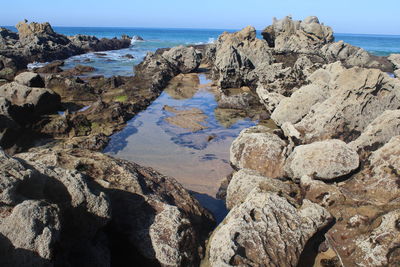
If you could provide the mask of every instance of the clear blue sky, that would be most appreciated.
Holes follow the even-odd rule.
[[[115,26],[136,27],[205,28],[238,29],[250,24],[259,29],[271,24],[273,16],[280,18],[290,14],[297,19],[301,19],[309,15],[317,15],[322,22],[333,27],[335,32],[346,33],[365,33],[400,34],[400,5],[399,0],[383,0],[379,1],[371,0],[337,0],[333,1],[325,0],[201,0],[194,1],[182,0],[114,0],[107,1],[102,0],[2,0],[0,6],[0,25],[14,25],[19,21],[25,18],[31,21],[47,21],[56,26]]]

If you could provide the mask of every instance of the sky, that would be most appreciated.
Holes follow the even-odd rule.
[[[273,17],[281,18],[288,15],[300,20],[310,15],[317,15],[321,22],[332,27],[335,33],[400,34],[400,9],[399,0],[383,0],[379,1],[371,0],[337,0],[333,1],[323,0],[201,0],[194,1],[182,0],[114,0],[110,1],[96,0],[1,0],[0,9],[0,25],[11,26],[24,19],[41,22],[48,21],[54,26],[94,26],[127,27],[174,28],[240,29],[250,24],[260,30],[271,24]]]

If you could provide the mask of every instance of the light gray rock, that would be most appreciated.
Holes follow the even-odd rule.
[[[295,126],[298,131],[302,133],[304,142],[309,143],[315,141],[333,138],[339,138],[348,142],[355,140],[375,118],[382,114],[386,110],[394,110],[400,108],[400,80],[391,78],[383,72],[376,69],[367,69],[355,67],[340,73],[333,84],[330,85],[331,96],[323,102],[315,104],[307,115],[299,122]]]
[[[271,114],[282,100],[286,97],[278,93],[270,92],[267,90],[266,90],[264,86],[261,85],[257,87],[256,91],[259,97],[261,103],[266,107],[267,111]]]
[[[300,192],[298,192],[298,188],[292,184],[283,182],[277,179],[274,179],[260,175],[259,173],[249,169],[241,169],[233,175],[231,180],[227,189],[226,202],[227,209],[231,209],[238,205],[242,204],[253,189],[259,187],[266,191],[273,193],[278,193],[288,195],[295,195]]]
[[[297,180],[301,178],[302,176],[307,175],[315,179],[325,180],[329,180],[341,177],[350,173],[359,167],[359,157],[357,153],[348,146],[342,141],[333,139],[319,142],[315,142],[311,144],[297,146],[287,159],[285,169],[291,178]]]
[[[60,221],[60,211],[57,205],[50,204],[43,201],[31,200],[27,200],[14,207],[10,215],[5,218],[0,220],[0,233],[7,238],[15,249],[22,249],[37,253],[41,258],[49,260],[53,258],[54,251],[56,242],[60,239],[61,222]],[[32,253],[31,259],[25,259],[26,261],[35,260]],[[15,262],[12,264],[15,266]],[[35,262],[30,262],[31,264]]]
[[[322,102],[329,96],[329,89],[325,86],[311,84],[302,87],[291,95],[291,97],[282,99],[279,104],[271,115],[271,119],[273,119],[277,125],[281,125],[286,122],[294,124],[300,121],[304,116],[308,114],[312,106],[317,103]]]
[[[255,170],[264,175],[271,178],[283,177],[284,173],[283,168],[286,157],[286,147],[287,143],[276,135],[272,133],[270,128],[263,126],[257,126],[243,130],[237,138],[233,142],[230,149],[230,160],[232,165],[239,169],[246,168]]]
[[[400,54],[391,54],[388,58],[389,61],[393,64],[395,69],[398,70],[396,69],[400,69]]]
[[[201,55],[195,48],[191,47],[177,46],[179,47],[174,47],[167,51],[162,54],[163,57],[169,62],[177,68],[178,68],[181,73],[189,73],[195,71],[199,66],[202,58]]]
[[[394,136],[400,135],[400,110],[386,110],[379,116],[368,125],[360,136],[355,140],[349,143],[350,147],[357,151],[374,151],[381,147],[385,144]]]
[[[45,84],[43,80],[39,74],[31,72],[25,72],[18,74],[14,79],[14,81],[22,85],[24,85],[30,87],[34,87],[41,88],[45,87]]]
[[[215,44],[214,63],[212,70],[213,78],[219,82],[216,84],[222,88],[237,88],[243,86],[248,86],[256,83],[257,79],[257,76],[254,71],[258,65],[263,63],[268,64],[273,62],[272,52],[265,41],[256,38],[256,31],[254,27],[249,26],[238,32],[234,33],[223,33],[218,39]]]
[[[274,19],[273,24],[262,31],[263,38],[268,42],[270,46],[275,48],[276,51],[281,52],[311,53],[316,53],[317,50],[327,43],[333,42],[334,38],[332,29],[331,28],[320,23],[317,17],[313,16],[308,17],[301,21],[295,21],[289,16],[279,20]]]
[[[354,253],[354,257],[358,259],[356,264],[359,266],[394,266],[398,265],[399,255],[399,249],[398,244],[400,241],[399,228],[400,210],[396,210],[386,214],[379,218],[380,224],[374,229],[370,233],[362,235],[355,240],[356,246]]]
[[[212,235],[209,242],[209,261],[211,266],[297,266],[301,252],[302,252],[307,241],[316,233],[329,223],[332,218],[330,214],[322,207],[304,199],[302,207],[297,207],[291,203],[285,198],[281,197],[274,193],[268,193],[259,188],[255,188],[241,205],[234,207]]]

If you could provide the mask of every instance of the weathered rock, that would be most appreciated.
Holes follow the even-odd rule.
[[[400,54],[391,54],[388,58],[389,61],[394,65],[394,69],[396,70],[400,69]]]
[[[30,72],[23,72],[15,77],[14,80],[16,82],[22,85],[29,86],[27,87],[32,87],[43,88],[45,85],[43,79],[38,74]]]
[[[17,71],[17,65],[14,61],[13,59],[0,55],[0,79],[4,79],[9,81],[13,80],[14,77]]]
[[[211,266],[242,266],[246,265],[257,266],[297,266],[301,252],[302,252],[307,241],[316,233],[327,225],[333,217],[323,208],[305,199],[301,207],[297,207],[286,199],[275,193],[269,193],[259,188],[255,188],[249,195],[243,203],[233,208],[222,223],[214,232],[209,241],[209,261]]]
[[[104,194],[97,191],[89,186],[85,177],[75,171],[69,171],[54,167],[50,168],[39,163],[28,164],[24,161],[17,160],[9,157],[0,150],[0,179],[2,186],[0,217],[0,250],[7,251],[10,258],[0,257],[0,262],[10,264],[6,266],[19,266],[18,263],[33,267],[36,263],[40,266],[53,266],[59,264],[82,264],[89,259],[98,266],[105,266],[103,259],[110,255],[104,243],[95,245],[99,232],[106,224],[110,217],[110,209],[108,200]],[[79,251],[79,255],[74,254]]]
[[[68,169],[76,169],[86,174],[106,192],[110,199],[112,210],[112,220],[108,232],[108,237],[111,241],[111,252],[116,263],[132,263],[153,264],[165,266],[194,266],[199,263],[200,256],[198,250],[212,226],[212,216],[199,205],[186,190],[173,179],[164,176],[151,169],[142,167],[126,161],[114,159],[103,154],[79,149],[72,149],[68,150],[41,150],[19,155],[29,161],[40,162],[49,166],[58,166]]]
[[[54,258],[54,245],[60,240],[60,219],[59,210],[56,205],[52,205],[43,201],[35,200],[26,200],[14,208],[9,216],[1,220],[0,225],[0,252],[1,250],[0,263],[4,266],[52,266],[49,261]]]
[[[361,48],[353,46],[349,44],[342,41],[328,44],[321,48],[321,55],[329,62],[341,61],[345,66],[350,67],[356,66],[370,68],[376,68],[384,70],[389,72],[392,68],[390,64],[386,59],[370,55],[368,52]]]
[[[283,195],[294,197],[300,193],[297,187],[290,183],[286,183],[279,180],[263,176],[256,172],[252,170],[248,169],[242,169],[235,173],[234,173],[227,189],[226,202],[227,209],[231,209],[238,205],[242,204],[248,196],[253,189],[259,187],[266,191],[273,193],[277,193]]]
[[[37,73],[59,73],[63,71],[61,67],[64,66],[64,61],[59,60],[55,60],[57,61],[54,61],[45,65],[45,66],[37,68],[34,68],[33,71]]]
[[[323,102],[315,104],[307,115],[299,122],[295,126],[298,131],[302,133],[302,139],[308,143],[318,140],[334,138],[339,138],[348,142],[356,139],[366,127],[371,122],[383,112],[386,110],[392,110],[400,108],[400,83],[397,79],[391,78],[381,71],[374,69],[366,69],[355,67],[348,70],[341,72],[330,89],[331,94],[329,98]]]
[[[396,210],[382,216],[379,220],[380,224],[371,231],[370,233],[362,235],[355,240],[356,246],[353,257],[357,259],[357,265],[362,266],[395,266],[399,264],[399,249],[398,245],[400,241],[399,234],[399,230],[400,210]]]
[[[194,71],[199,67],[201,59],[201,53],[197,52],[195,48],[191,47],[178,46],[178,47],[171,48],[170,50],[164,52],[162,55],[165,59],[177,68],[182,73],[189,73]]]
[[[350,190],[360,198],[365,200],[372,199],[376,203],[382,205],[386,205],[392,201],[396,202],[400,194],[400,190],[398,186],[398,174],[400,171],[400,165],[398,159],[400,152],[400,136],[398,135],[392,138],[391,138],[389,142],[379,149],[373,152],[369,158],[369,165],[352,179],[347,182],[343,187]]]
[[[256,90],[257,93],[260,99],[260,102],[266,107],[267,111],[271,114],[279,104],[285,97],[286,96],[280,95],[282,94],[272,92],[268,92],[268,90],[266,90],[264,86],[258,86]]]
[[[262,33],[263,36],[270,46],[276,48],[274,49],[280,52],[312,53],[313,53],[327,43],[333,42],[334,38],[332,29],[331,28],[320,23],[317,17],[313,16],[308,17],[302,21],[295,21],[289,16],[280,20],[274,19],[273,24],[265,29]]]
[[[287,143],[272,132],[270,128],[263,126],[257,126],[243,130],[240,134],[238,138],[235,139],[230,148],[230,161],[233,166],[238,169],[246,168],[255,170],[264,175],[271,178],[284,177],[284,172],[283,167],[286,157],[286,147]]]
[[[225,93],[221,93],[217,100],[219,109],[220,108],[234,109],[245,110],[251,108],[252,106],[256,106],[260,104],[259,103],[258,99],[253,93],[249,92],[238,92],[240,93],[227,95]]]
[[[26,105],[32,105],[35,113],[38,114],[43,114],[51,112],[56,111],[60,104],[60,96],[51,90],[47,89],[30,87],[16,83],[18,82],[13,82],[4,85],[0,87],[0,96],[2,96],[9,100],[13,105],[23,106]]]
[[[297,180],[306,175],[310,176],[315,179],[330,180],[338,178],[348,174],[358,168],[359,164],[359,155],[342,141],[338,140],[327,140],[320,142],[316,142],[306,145],[297,146],[287,159],[285,169],[290,177]]]
[[[277,125],[281,125],[286,122],[289,122],[294,124],[300,121],[304,116],[308,114],[312,106],[317,103],[322,102],[329,96],[328,88],[326,86],[322,86],[311,84],[302,87],[291,95],[291,97],[282,99],[279,104],[271,115],[271,119],[273,119]]]
[[[255,85],[257,78],[254,71],[259,64],[263,63],[268,64],[272,63],[272,53],[265,41],[256,38],[256,30],[252,27],[249,26],[236,33],[223,33],[218,39],[215,46],[215,52],[213,58],[215,58],[212,72],[214,80],[218,80],[218,84],[222,89],[227,88],[236,88],[244,86]]]
[[[360,153],[363,152],[368,153],[376,150],[381,147],[385,144],[394,136],[400,135],[400,110],[389,110],[385,111],[368,125],[360,136],[355,140],[348,145]]]

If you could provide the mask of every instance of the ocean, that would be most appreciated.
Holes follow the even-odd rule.
[[[217,39],[219,35],[225,31],[233,32],[238,30],[210,29],[164,29],[158,28],[91,27],[54,27],[54,30],[59,33],[70,36],[78,34],[93,35],[99,38],[107,38],[120,37],[124,34],[131,36],[140,36],[146,41],[140,41],[132,42],[131,48],[115,51],[110,51],[99,54],[92,53],[76,56],[66,60],[65,68],[70,68],[77,64],[90,65],[96,68],[96,74],[108,76],[119,75],[125,76],[133,74],[133,66],[137,64],[143,59],[147,52],[154,51],[159,48],[171,47],[179,45],[198,44],[212,43]],[[353,45],[361,47],[375,55],[384,56],[394,53],[400,53],[400,35],[353,34],[345,34],[337,33],[335,36],[336,41],[342,40]],[[16,27],[5,27],[15,31]],[[260,31],[258,31],[258,37],[261,38]],[[30,66],[36,66],[35,64]]]

